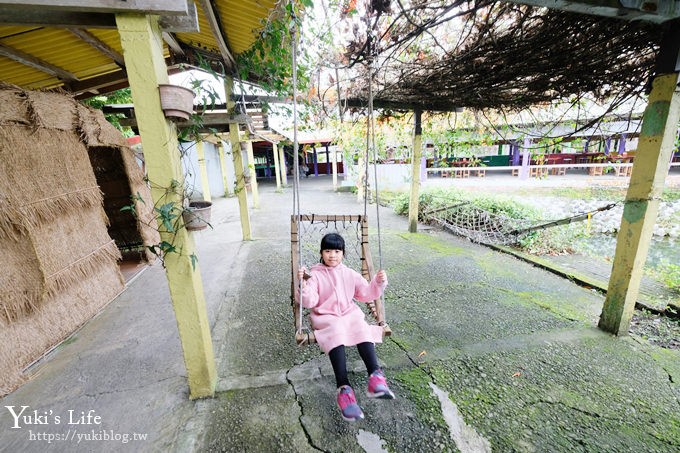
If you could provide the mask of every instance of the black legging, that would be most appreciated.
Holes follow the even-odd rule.
[[[344,345],[340,345],[331,350],[328,354],[335,374],[336,382],[338,388],[344,385],[350,385],[347,374],[346,357]],[[370,342],[365,342],[357,345],[358,351],[365,365],[369,375],[379,369],[378,360],[375,351],[374,343]]]

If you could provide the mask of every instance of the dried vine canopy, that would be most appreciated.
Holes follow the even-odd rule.
[[[421,107],[425,110],[450,110],[457,107],[478,109],[493,108],[519,109],[555,100],[589,95],[598,99],[623,100],[642,92],[651,77],[663,27],[657,24],[627,21],[507,3],[475,0],[450,2],[440,1],[393,1],[388,6],[382,1],[379,7],[374,4],[366,29],[373,31],[374,37],[371,45],[370,33],[357,37],[348,47],[347,61],[351,64],[373,61],[377,84],[375,99]]]

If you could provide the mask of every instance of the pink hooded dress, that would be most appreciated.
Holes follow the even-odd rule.
[[[323,351],[327,353],[339,345],[351,346],[366,342],[381,343],[383,327],[375,325],[370,325],[366,322],[364,313],[354,301],[367,302],[379,298],[388,282],[378,283],[374,278],[370,284],[357,272],[340,263],[334,267],[329,267],[323,264],[317,264],[311,267],[311,277],[307,280],[302,292],[302,306],[311,309],[310,318],[317,342]]]

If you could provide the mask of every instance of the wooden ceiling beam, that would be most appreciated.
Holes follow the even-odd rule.
[[[248,115],[245,114],[231,115],[227,113],[213,113],[207,112],[202,115],[201,129],[208,132],[212,128],[226,128],[230,124],[246,124],[251,121]],[[137,127],[137,118],[121,118],[120,121],[121,126],[128,126],[133,128]],[[197,126],[192,120],[180,120],[176,122],[177,129],[180,129]],[[111,110],[105,110],[105,112],[111,113]],[[119,113],[124,113],[123,111],[119,111]]]
[[[48,8],[38,9],[28,9],[4,6],[0,2],[0,25],[48,26],[58,28],[116,29],[115,13],[52,10]],[[199,32],[199,26],[196,5],[191,2],[186,15],[161,15],[159,22],[162,30],[170,32]]]
[[[73,83],[69,86],[70,90],[78,99],[83,98],[91,97],[91,94],[97,94],[110,92],[120,88],[124,88],[128,86],[127,75],[125,68],[117,71],[100,76]]]
[[[159,24],[162,30],[166,32],[173,32],[198,33],[200,30],[198,19],[198,14],[196,4],[193,2],[189,2],[188,7],[187,14],[181,15],[164,15],[160,17]]]
[[[235,59],[228,46],[226,39],[226,35],[224,34],[214,7],[211,0],[198,0],[203,10],[212,32],[217,42],[220,53],[226,65],[233,71],[236,66]]]
[[[83,41],[87,43],[97,50],[109,57],[121,67],[125,66],[123,55],[113,49],[94,35],[86,30],[79,28],[69,28],[68,30],[73,34]]]
[[[188,11],[188,0],[0,0],[0,7],[9,7],[14,9],[33,10],[71,11],[88,12],[113,13],[134,12],[159,15],[186,15]]]
[[[180,55],[184,56],[186,54],[173,34],[169,32],[163,32],[162,35],[163,40],[172,52],[176,55]]]
[[[4,56],[22,64],[33,68],[57,78],[67,84],[80,81],[79,79],[73,74],[61,68],[51,64],[34,56],[8,46],[0,44],[0,55]]]
[[[84,27],[88,28],[111,29],[116,29],[115,18],[113,14],[57,11],[20,9],[12,7],[4,7],[0,6],[0,24],[7,25],[46,26],[57,28]]]
[[[126,69],[123,69],[99,76],[73,83],[63,88],[74,94],[77,100],[92,97],[92,95],[109,93],[120,89],[129,87]],[[168,74],[174,74],[185,70],[178,66],[176,61],[174,62],[170,58],[166,58],[166,64],[168,67]]]
[[[617,18],[629,21],[640,20],[656,23],[661,23],[679,17],[680,11],[677,7],[677,0],[505,0],[511,3],[515,3],[592,15]]]
[[[236,102],[256,103],[260,103],[262,102],[267,103],[288,104],[292,104],[293,100],[290,98],[276,96],[256,95],[252,95],[232,94],[231,99]],[[301,101],[301,97],[297,99]]]
[[[460,113],[464,110],[462,107],[453,105],[444,101],[435,103],[434,103],[424,101],[422,102],[394,101],[383,99],[374,99],[373,104],[374,108],[387,109],[403,111],[412,111],[418,109],[425,111],[454,112]],[[348,98],[341,101],[345,106],[357,108],[368,108],[368,100],[361,98]]]

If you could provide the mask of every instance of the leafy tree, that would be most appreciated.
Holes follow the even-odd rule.
[[[132,104],[131,88],[125,88],[103,95],[98,95],[81,101],[85,104],[96,109],[102,110],[105,105],[118,104]],[[113,113],[111,114],[105,114],[105,118],[118,129],[122,132],[124,136],[129,137],[133,136],[134,134],[131,128],[120,124],[120,119],[125,117],[124,115],[119,113]]]

